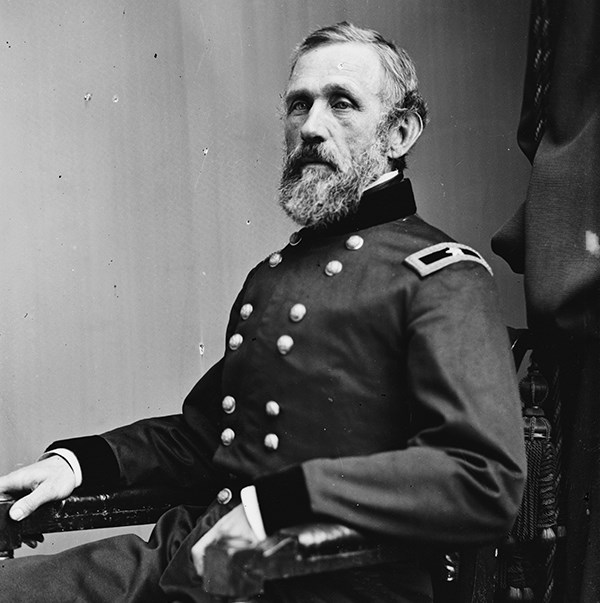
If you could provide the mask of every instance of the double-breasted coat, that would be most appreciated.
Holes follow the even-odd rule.
[[[524,461],[519,401],[505,328],[499,315],[494,284],[486,263],[477,252],[456,243],[417,216],[410,182],[398,177],[365,193],[357,213],[325,228],[304,229],[292,235],[289,244],[263,261],[250,273],[233,306],[227,328],[225,356],[203,376],[184,401],[182,414],[145,420],[99,435],[53,443],[72,449],[81,461],[84,482],[134,486],[155,483],[194,486],[209,478],[230,485],[255,484],[267,534],[280,527],[320,517],[332,518],[373,533],[395,537],[411,545],[453,547],[493,540],[508,532],[519,503],[524,473]]]

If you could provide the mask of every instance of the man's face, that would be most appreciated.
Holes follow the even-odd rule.
[[[285,98],[285,137],[288,154],[303,142],[321,142],[337,156],[340,170],[348,170],[351,157],[357,157],[374,142],[377,127],[382,116],[383,107],[379,95],[383,78],[383,72],[378,55],[368,45],[357,43],[340,43],[317,48],[300,57],[291,76]],[[307,166],[319,166],[325,173],[330,167],[327,163],[307,162]]]
[[[331,221],[340,217],[355,207],[364,187],[390,168],[385,141],[380,128],[385,108],[379,96],[384,77],[378,54],[367,45],[358,43],[338,43],[319,47],[301,56],[293,70],[285,97],[284,118],[286,148],[288,153],[280,190],[282,207],[293,219],[304,225]]]

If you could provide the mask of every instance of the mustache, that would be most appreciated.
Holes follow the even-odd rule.
[[[326,164],[335,171],[340,171],[340,163],[336,154],[322,143],[309,143],[305,144],[300,144],[287,155],[285,166],[285,171],[291,175],[299,173],[303,165],[310,163],[321,163]]]

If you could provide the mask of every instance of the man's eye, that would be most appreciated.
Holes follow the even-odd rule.
[[[343,110],[347,110],[352,109],[353,105],[350,101],[344,100],[339,100],[332,104],[334,109]]]
[[[304,112],[308,110],[308,105],[305,101],[299,100],[292,102],[289,107],[289,111],[290,113],[295,112]]]

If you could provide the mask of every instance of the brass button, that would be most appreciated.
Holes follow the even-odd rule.
[[[245,303],[240,310],[240,316],[243,320],[247,320],[253,312],[253,308],[252,304],[248,303]]]
[[[223,398],[222,403],[222,407],[225,412],[225,413],[230,414],[234,412],[236,407],[236,403],[235,398],[229,395],[228,395]]]
[[[357,250],[361,248],[364,244],[364,240],[361,236],[357,235],[352,235],[346,240],[345,245],[348,250]]]
[[[342,263],[337,260],[331,260],[326,266],[324,271],[327,276],[333,276],[338,274],[342,271],[343,267]]]
[[[293,233],[292,233],[289,239],[289,244],[293,246],[297,245],[301,242],[302,238],[300,232],[295,232]]]
[[[279,444],[279,439],[277,435],[272,433],[270,433],[265,436],[264,441],[264,446],[268,449],[272,450],[276,450],[278,448]]]
[[[303,319],[306,314],[307,310],[305,306],[300,303],[296,303],[298,304],[294,304],[290,310],[289,317],[292,322],[299,322]]]
[[[222,431],[221,436],[221,440],[224,446],[228,446],[234,441],[235,437],[235,433],[232,428],[227,428]]]
[[[243,341],[243,336],[238,333],[234,333],[230,338],[228,344],[229,348],[234,351],[238,349],[241,345]]]
[[[291,336],[287,335],[283,335],[278,338],[277,343],[277,347],[281,355],[285,355],[289,353],[293,346],[294,342]]]
[[[233,496],[232,491],[228,488],[224,488],[218,492],[217,497],[217,502],[222,505],[224,505],[228,503],[232,500]]]
[[[277,252],[275,252],[270,255],[268,262],[269,262],[269,266],[273,268],[274,267],[281,263],[282,259],[283,259],[281,253]]]
[[[267,415],[273,417],[278,416],[280,413],[280,405],[276,402],[271,400],[267,402],[265,406],[265,410]]]

